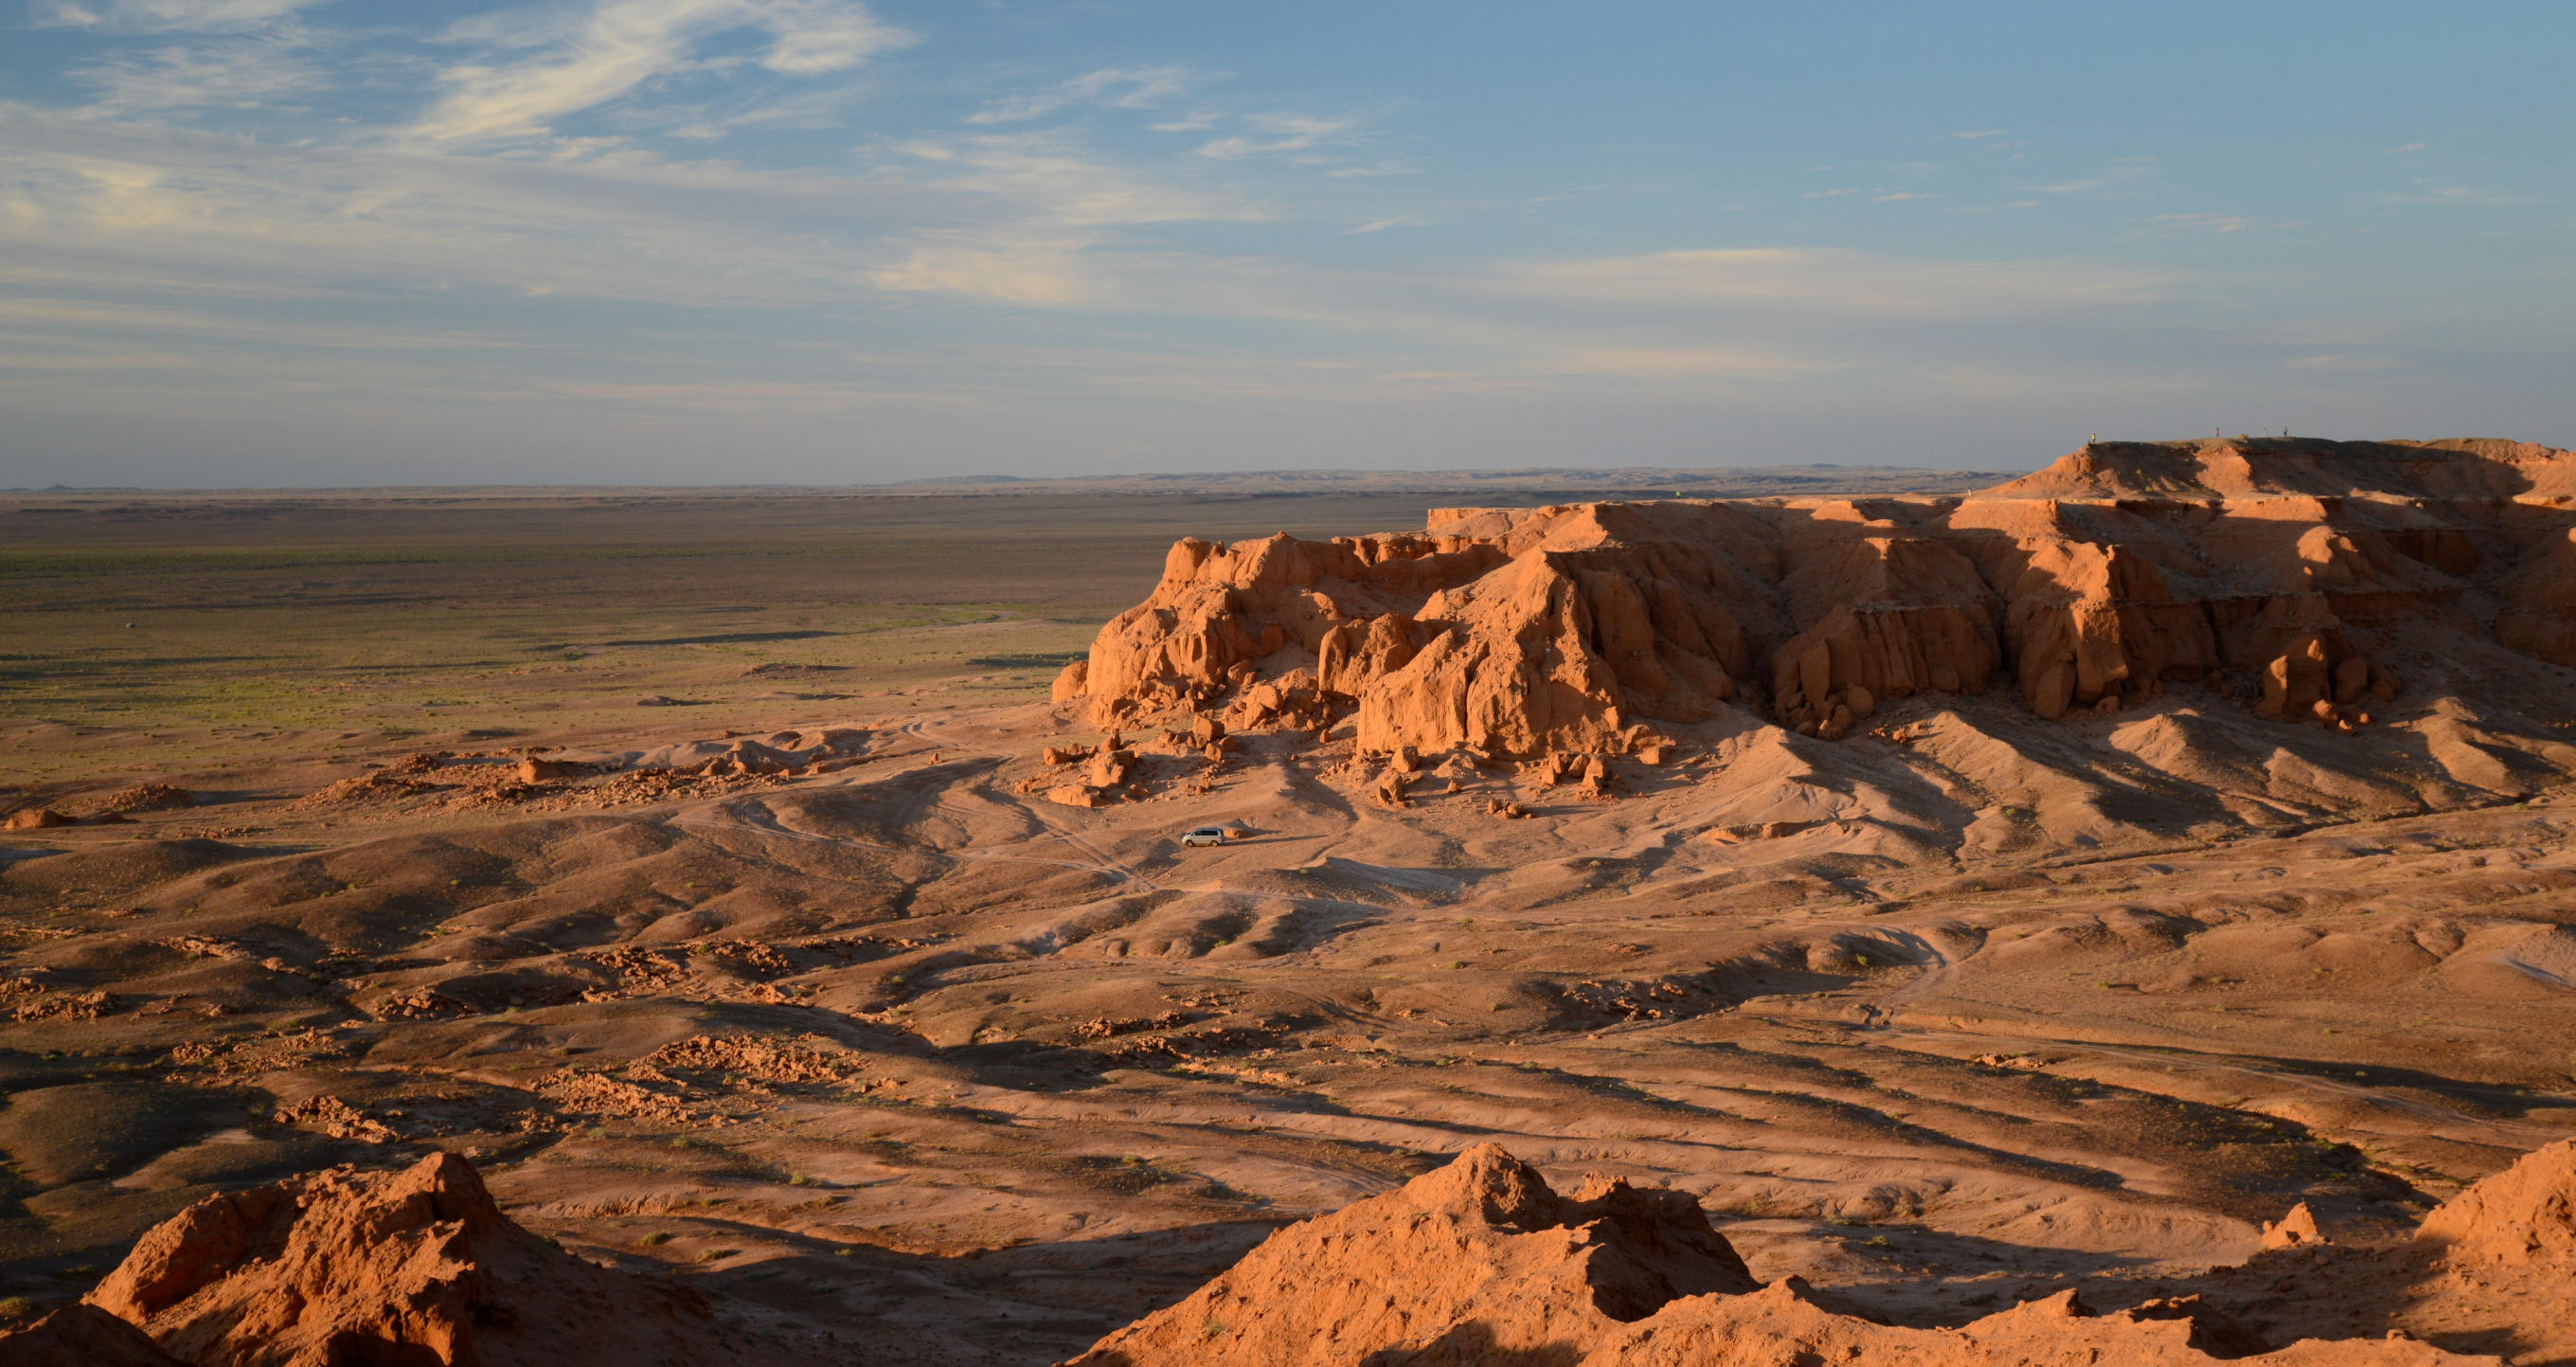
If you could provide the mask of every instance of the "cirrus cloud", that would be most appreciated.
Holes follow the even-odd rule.
[[[761,31],[771,39],[758,64],[782,76],[807,77],[853,68],[874,55],[907,45],[911,36],[882,23],[854,0],[604,0],[585,13],[565,16],[510,15],[452,28],[449,39],[534,55],[455,64],[440,73],[448,93],[408,131],[413,138],[430,143],[465,144],[533,140],[550,134],[558,121],[623,98],[651,80],[695,66],[697,46],[708,38],[749,29]]]

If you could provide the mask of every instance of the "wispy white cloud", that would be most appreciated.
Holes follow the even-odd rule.
[[[2429,144],[2422,141],[2410,141],[2387,149],[2388,155],[2397,155],[2429,150]]]
[[[31,21],[40,27],[78,28],[122,33],[219,32],[261,29],[323,0],[34,0],[29,9]]]
[[[2262,226],[2261,221],[2243,216],[2208,213],[2174,213],[2156,215],[2150,220],[2154,224],[2172,228],[2202,229],[2223,234],[2240,232]]]
[[[842,71],[911,41],[910,35],[882,23],[854,0],[597,0],[586,12],[515,14],[454,26],[449,41],[485,46],[494,56],[452,66],[440,73],[447,94],[408,131],[413,138],[432,143],[473,144],[528,140],[548,135],[558,120],[619,100],[651,80],[690,68],[698,42],[721,34],[756,28],[771,40],[758,65],[783,76],[806,77]]]
[[[0,350],[0,372],[25,371],[29,372],[169,370],[187,368],[197,363],[195,358],[169,351],[115,352],[111,351],[66,350],[60,337],[29,338],[35,349],[20,351]]]
[[[2401,368],[2402,363],[2386,356],[2360,353],[2327,353],[2287,359],[2283,364],[2296,369],[2311,371],[2334,372],[2375,371]]]
[[[208,308],[41,296],[0,296],[0,326],[52,329],[81,329],[111,335],[141,335],[334,351],[385,350],[484,349],[511,344],[487,333],[436,329],[398,328],[336,323],[310,323],[229,313]]]
[[[1025,133],[906,143],[902,152],[924,165],[914,175],[948,195],[980,200],[982,227],[929,229],[906,237],[901,257],[868,276],[878,288],[910,293],[945,293],[990,302],[1038,306],[1115,305],[1125,301],[1124,291],[1108,272],[1091,267],[1091,252],[1106,242],[1108,230],[1147,224],[1259,218],[1263,211],[1236,195],[1214,195],[1126,171],[1090,155],[1082,143],[1066,133]]]
[[[1200,157],[1225,160],[1254,156],[1304,152],[1330,145],[1356,145],[1356,134],[1363,124],[1357,117],[1323,117],[1284,113],[1246,115],[1242,121],[1252,129],[1253,133],[1212,140],[1195,149]]]
[[[1399,156],[1386,156],[1365,163],[1337,165],[1322,172],[1329,179],[1368,179],[1414,175],[1420,173],[1421,165],[1410,158]]]
[[[1035,215],[1068,227],[1148,224],[1217,219],[1248,221],[1265,216],[1248,199],[1230,192],[1213,192],[1116,165],[1091,152],[1084,140],[1064,132],[972,135],[945,141],[917,140],[901,148],[906,155],[930,164],[933,175],[927,182],[951,193],[977,196],[1007,212]]]
[[[297,38],[266,34],[167,45],[138,52],[117,52],[73,67],[67,74],[96,91],[91,113],[110,116],[199,108],[245,109],[313,96],[333,87],[333,78]]]
[[[1681,348],[1617,347],[1576,350],[1551,359],[1544,368],[1558,374],[1620,377],[1645,380],[1740,378],[1779,379],[1809,375],[1837,367],[1828,362],[1785,352],[1746,348]]]
[[[1178,65],[1135,68],[1106,68],[1090,72],[1047,89],[1013,96],[992,103],[966,117],[972,124],[997,124],[1041,118],[1071,106],[1088,104],[1135,110],[1154,108],[1223,78],[1221,74]],[[1210,123],[1154,125],[1158,131],[1178,131],[1186,127],[1212,127],[1212,115]]]
[[[895,292],[950,295],[991,303],[1057,308],[1075,305],[1114,303],[1080,260],[1089,240],[1078,236],[989,232],[972,234],[939,232],[922,235],[902,259],[872,273],[868,280],[878,288]]]
[[[1841,249],[1736,248],[1520,264],[1503,267],[1494,276],[1494,288],[1512,293],[1675,307],[1703,307],[1714,303],[1756,304],[1838,312],[1924,313],[1963,317],[1990,317],[2157,301],[2166,297],[2177,278],[2168,271],[2076,261],[1950,261],[1894,258]]]
[[[845,127],[852,109],[870,93],[862,86],[843,83],[783,94],[765,89],[746,97],[691,105],[668,103],[619,118],[620,127],[657,131],[669,137],[692,142],[712,142],[738,134],[764,130],[821,130]]]
[[[1944,139],[1973,141],[1996,138],[2001,136],[2008,130],[1999,128],[1974,131],[1956,131],[1941,135]]]
[[[2395,331],[2386,325],[2346,319],[2322,318],[2291,318],[2251,325],[2235,330],[2234,335],[2251,344],[2305,348],[2325,348],[2346,349],[2376,347],[2389,341]]]
[[[2543,203],[2543,199],[2531,195],[2456,185],[2427,185],[2417,189],[2385,196],[2388,203],[2466,207],[2527,207]]]
[[[2116,163],[2099,173],[2056,182],[2023,186],[2029,192],[2059,197],[2072,196],[2111,197],[2135,194],[2137,184],[2154,174],[2155,167],[2151,158],[2137,158]]]
[[[1416,212],[1401,214],[1364,223],[1347,230],[1345,235],[1361,235],[1372,234],[1394,228],[1426,226],[1438,220],[1426,214]]]
[[[297,145],[0,110],[0,232],[13,267],[45,268],[100,289],[182,275],[253,296],[263,288],[292,296],[321,281],[382,296],[429,289],[555,290],[563,294],[713,304],[797,304],[825,289],[846,290],[891,241],[935,223],[1042,218],[1056,209],[1042,183],[954,191],[897,177],[759,170],[717,161],[672,162],[637,153],[540,162],[371,145]]]

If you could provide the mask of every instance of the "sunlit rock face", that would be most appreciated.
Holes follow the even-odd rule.
[[[2267,719],[2354,730],[2407,686],[2389,657],[2421,628],[2458,632],[2552,664],[2576,663],[2576,452],[2500,441],[2358,442],[2244,440],[2092,444],[2031,475],[1967,497],[1596,503],[1528,509],[1433,509],[1422,532],[1306,541],[1284,535],[1223,545],[1188,539],[1174,545],[1153,595],[1108,624],[1055,690],[1107,729],[1203,713],[1237,729],[1279,724],[1320,728],[1350,716],[1360,750],[1627,753],[1660,741],[1656,723],[1692,724],[1733,706],[1829,740],[1853,730],[1883,702],[1922,693],[1975,694],[2002,683],[2043,719],[2121,709],[2182,681],[2217,688]]]
[[[2095,1316],[2071,1290],[1945,1329],[1900,1328],[1835,1311],[1792,1276],[1761,1287],[1689,1194],[1595,1177],[1569,1198],[1497,1146],[1482,1145],[1402,1188],[1281,1231],[1189,1298],[1110,1335],[1067,1367],[1313,1367],[1356,1362],[1458,1367],[1530,1361],[1596,1367],[1689,1367],[1720,1363],[1887,1362],[1929,1367],[2060,1367],[2112,1363],[2182,1367],[2228,1360],[2292,1367],[2500,1364],[2494,1355],[2459,1355],[2406,1337],[2303,1339],[2277,1350],[2198,1297],[2155,1299],[2129,1310]],[[2269,1252],[2256,1261],[2281,1294],[2334,1294],[2335,1269],[2292,1264]],[[2514,1323],[2497,1305],[2478,1305],[2487,1324]]]

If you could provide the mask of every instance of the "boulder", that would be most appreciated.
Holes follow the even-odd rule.
[[[139,1329],[167,1353],[199,1367],[330,1367],[359,1361],[493,1367],[563,1362],[750,1361],[743,1335],[715,1321],[703,1297],[682,1287],[603,1269],[561,1251],[504,1217],[464,1158],[440,1152],[400,1171],[364,1173],[344,1168],[202,1200],[145,1234],[125,1260],[84,1300]]]
[[[1105,745],[1090,757],[1083,767],[1082,772],[1086,781],[1095,787],[1108,788],[1119,786],[1127,782],[1139,763],[1139,756],[1132,750]]]
[[[2330,711],[2331,673],[2324,641],[2310,636],[2267,663],[2262,674],[2262,696],[2255,709],[2257,715],[2269,720],[2304,720],[2316,717],[2318,704],[2325,703]]]
[[[2300,1201],[2278,1221],[2267,1222],[2262,1229],[2260,1247],[2266,1250],[2274,1250],[2315,1246],[2326,1242],[2308,1205]]]

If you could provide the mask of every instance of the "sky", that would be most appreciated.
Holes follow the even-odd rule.
[[[253,486],[478,483],[845,484],[944,476],[1265,469],[1842,463],[2028,469],[2086,441],[2277,430],[2340,437],[2506,436],[2576,446],[2576,4],[1552,3],[929,0],[0,0],[0,486]]]

